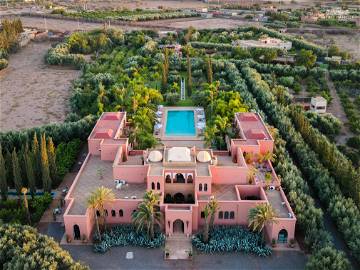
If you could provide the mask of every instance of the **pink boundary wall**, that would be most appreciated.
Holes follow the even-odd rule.
[[[88,138],[89,152],[65,199],[66,209],[64,216],[65,231],[70,238],[74,238],[74,224],[79,226],[81,236],[90,239],[94,228],[94,213],[88,209],[84,215],[76,215],[68,213],[74,202],[73,191],[91,156],[96,154],[103,160],[113,161],[112,171],[113,179],[107,180],[121,179],[125,180],[130,184],[146,183],[146,190],[150,190],[154,187],[161,195],[160,207],[164,214],[164,223],[162,227],[167,235],[172,235],[174,231],[174,222],[183,223],[184,234],[189,236],[200,229],[204,222],[201,214],[212,193],[212,185],[232,185],[236,196],[236,200],[218,200],[220,209],[223,213],[228,212],[229,216],[233,211],[233,218],[220,219],[218,213],[215,218],[215,224],[248,225],[248,214],[249,210],[259,204],[270,203],[264,190],[266,185],[262,183],[248,185],[248,179],[249,168],[243,157],[243,152],[264,153],[273,151],[273,139],[259,115],[255,113],[237,113],[235,119],[236,125],[239,130],[240,138],[231,140],[229,151],[216,151],[208,150],[215,161],[217,156],[226,156],[230,155],[235,163],[228,166],[224,165],[220,166],[214,163],[208,165],[209,175],[197,175],[196,168],[192,169],[179,167],[164,167],[160,175],[150,175],[151,164],[146,163],[131,165],[122,162],[127,160],[128,156],[143,157],[147,151],[137,150],[130,150],[127,138],[123,138],[123,130],[126,125],[126,113],[103,113]],[[286,209],[292,216],[288,218],[276,218],[276,223],[265,225],[266,240],[277,239],[280,230],[286,229],[288,236],[288,241],[294,238],[296,218],[288,202],[270,161],[266,164],[271,170],[271,175],[274,180],[272,184],[280,194]],[[131,215],[143,199],[121,199],[117,198],[113,204],[106,206],[108,213],[105,221],[109,224],[126,224],[131,223]],[[164,204],[165,193],[173,195],[180,191],[186,194],[194,194],[195,204]],[[172,177],[176,173],[193,174],[193,183],[165,183],[165,176],[170,173]],[[244,196],[257,192],[261,200],[244,200]],[[207,190],[199,191],[200,184],[204,187],[207,183]],[[200,198],[208,195],[207,199]],[[112,217],[112,210],[116,212]],[[261,137],[261,139],[251,137]],[[197,151],[194,147],[192,151]]]

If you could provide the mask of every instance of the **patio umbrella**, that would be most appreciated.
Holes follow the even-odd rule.
[[[154,150],[150,152],[148,158],[151,162],[159,162],[161,161],[163,157],[161,152],[157,150]]]
[[[210,154],[206,151],[199,151],[199,153],[197,155],[197,160],[200,162],[208,162],[212,159],[211,158]]]

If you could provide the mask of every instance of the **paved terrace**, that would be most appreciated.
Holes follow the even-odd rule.
[[[123,199],[126,197],[131,198],[131,196],[135,196],[138,198],[142,198],[146,190],[146,184],[129,184],[125,186],[120,190],[115,189],[115,186],[113,178],[112,167],[113,161],[105,161],[101,160],[99,156],[90,155],[89,159],[85,165],[84,169],[79,177],[77,182],[72,193],[71,192],[71,197],[74,198],[74,202],[69,212],[70,215],[83,215],[86,213],[87,205],[87,199],[91,193],[98,187],[103,186],[112,189],[117,199]],[[100,169],[102,173],[102,179],[100,179]]]
[[[289,218],[289,214],[288,216],[289,211],[287,208],[286,204],[285,204],[283,199],[282,199],[280,191],[276,190],[266,190],[266,194],[269,202],[270,204],[274,209],[276,211],[277,217],[282,218]]]
[[[196,170],[196,174],[199,176],[210,176],[209,165],[208,163],[196,163],[196,166],[190,167],[192,166],[163,166],[162,162],[153,162],[148,164],[150,164],[150,170],[149,175],[154,176],[161,176],[163,175],[163,171],[164,169],[177,171],[178,170]]]
[[[238,199],[237,194],[235,189],[235,185],[219,185],[213,184],[212,187],[212,191],[211,195],[203,195],[199,196],[199,200],[209,200],[210,198],[210,196],[214,196],[218,201],[238,201]]]

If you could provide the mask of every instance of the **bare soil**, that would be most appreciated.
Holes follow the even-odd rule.
[[[0,131],[18,130],[42,125],[53,122],[63,122],[70,109],[69,104],[70,91],[71,81],[79,76],[79,71],[67,68],[47,66],[44,62],[44,56],[51,45],[49,42],[36,43],[32,42],[27,46],[17,53],[10,56],[8,67],[0,72]]]

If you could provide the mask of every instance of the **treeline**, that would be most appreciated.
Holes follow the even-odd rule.
[[[33,128],[27,129],[20,131],[11,131],[3,133],[0,133],[0,143],[4,151],[12,152],[14,148],[19,149],[23,148],[26,143],[30,143],[33,139],[35,134],[45,134],[46,137],[51,137],[55,145],[57,145],[63,142],[68,142],[72,140],[77,138],[83,141],[85,141],[90,133],[96,121],[97,117],[93,116],[86,116],[80,120],[73,122],[55,123]]]
[[[297,219],[297,230],[300,230],[305,237],[305,246],[312,254],[309,259],[315,258],[318,260],[323,258],[322,254],[324,250],[330,250],[332,254],[338,256],[340,260],[346,265],[350,265],[342,252],[337,251],[333,246],[330,234],[324,229],[323,216],[323,211],[315,205],[313,198],[311,197],[308,185],[302,176],[300,171],[293,162],[285,147],[286,143],[278,132],[270,127],[270,129],[275,139],[275,145],[274,152],[277,157],[274,162],[274,168],[281,178],[281,184],[295,214]],[[265,121],[268,117],[260,110],[254,97],[248,89],[241,86],[237,86],[237,82],[242,80],[240,73],[233,63],[227,62],[227,69],[232,70],[232,82],[235,89],[239,91],[245,103],[249,105],[249,109],[260,113]]]
[[[267,83],[261,80],[261,75],[254,70],[246,66],[242,68],[242,72],[247,80],[251,90],[254,94],[258,102],[272,123],[278,128],[280,133],[287,142],[287,147],[297,162],[304,176],[309,180],[323,204],[327,207],[330,214],[334,220],[339,230],[342,234],[349,248],[356,259],[360,261],[360,244],[358,240],[360,237],[360,213],[352,199],[346,199],[342,194],[334,179],[329,174],[327,170],[322,165],[317,158],[317,156],[304,141],[301,135],[297,132],[292,124],[291,120],[285,113],[289,110],[285,107],[280,105],[275,101]]]
[[[8,187],[15,188],[18,195],[21,195],[23,187],[28,187],[31,195],[34,198],[37,189],[42,189],[46,192],[51,192],[52,188],[59,185],[64,175],[64,171],[69,170],[77,155],[68,155],[64,150],[57,159],[57,152],[51,137],[46,138],[45,134],[39,135],[35,133],[33,139],[30,143],[26,142],[20,149],[13,148],[12,153],[8,150],[3,152],[0,144],[0,184],[1,196],[3,200],[7,200]],[[64,159],[68,159],[71,158],[73,162],[68,162],[64,164]],[[61,169],[61,173],[58,173],[58,159]],[[74,144],[70,144],[77,151],[79,147],[76,148]]]
[[[360,204],[360,174],[355,169],[350,161],[339,151],[334,143],[332,143],[323,135],[319,131],[313,127],[301,108],[291,105],[289,109],[289,113],[297,130],[299,131],[306,142],[318,156],[318,158],[329,171],[339,185],[343,193],[354,200],[359,207]]]
[[[0,42],[0,70],[6,67],[7,67],[8,63],[7,58],[9,53],[16,51],[18,48],[19,34],[24,31],[23,30],[22,23],[20,19],[16,19],[12,20],[5,19],[1,21]]]

